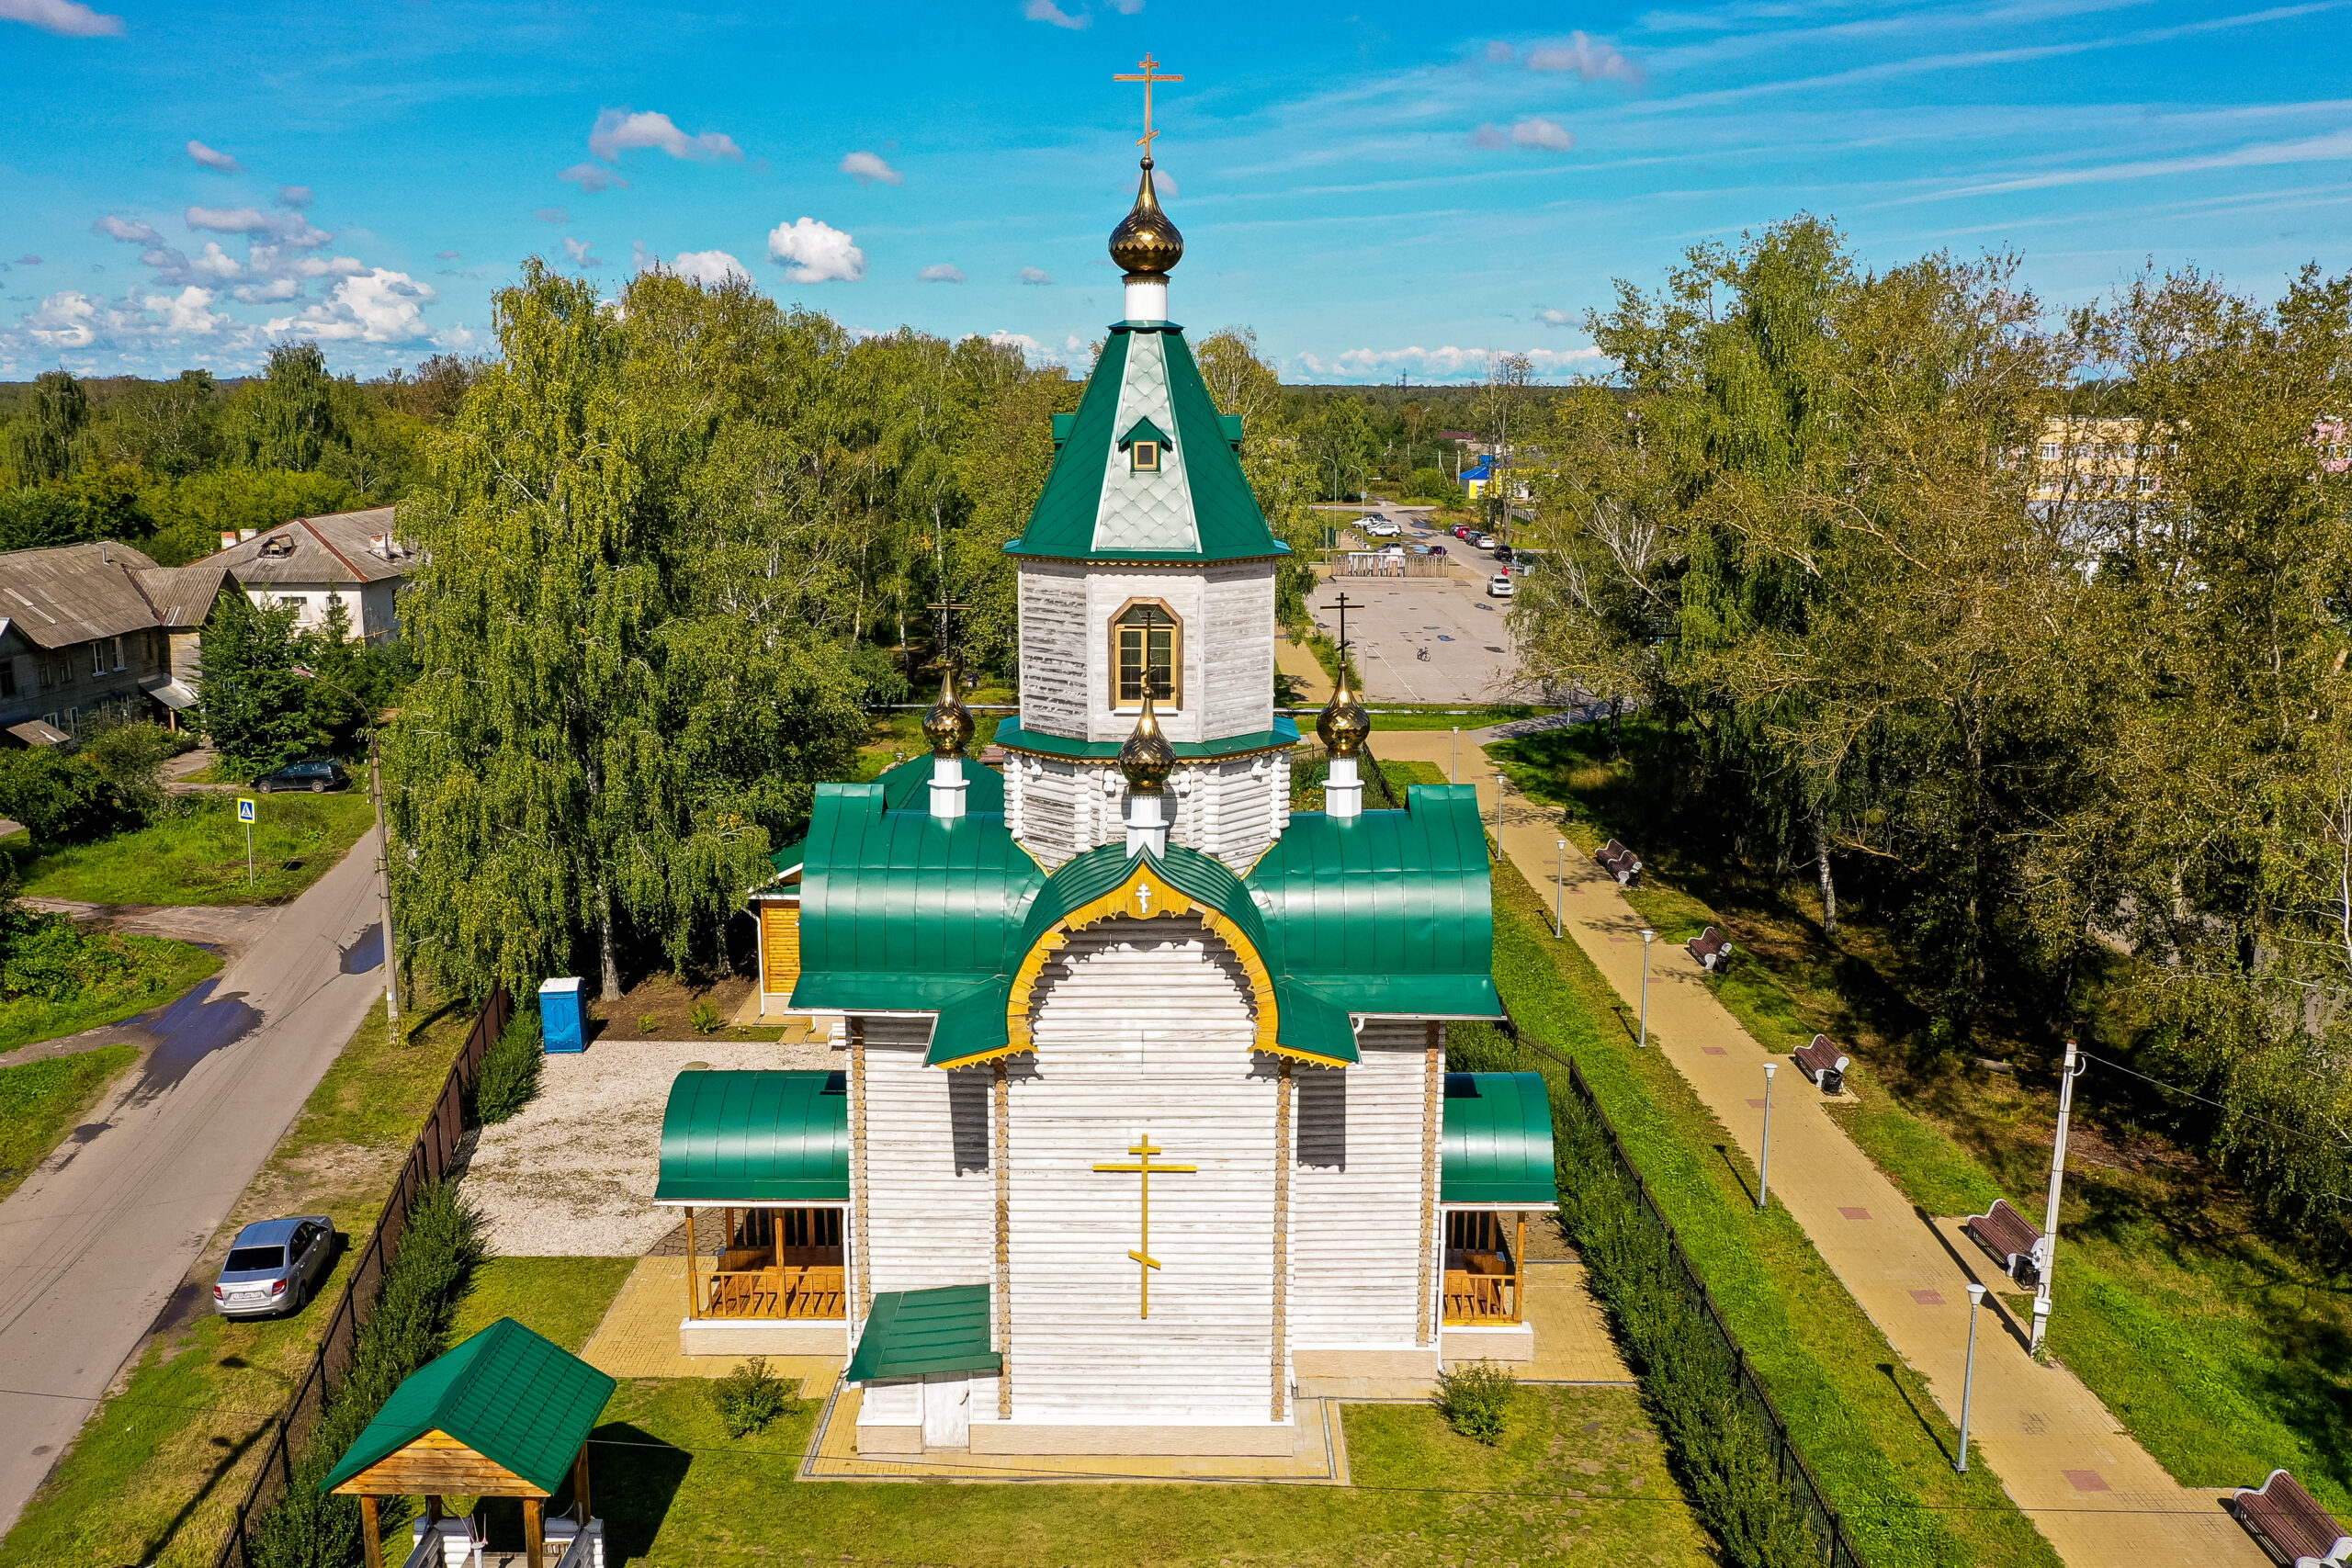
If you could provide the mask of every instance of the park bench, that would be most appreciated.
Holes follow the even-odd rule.
[[[1635,853],[1612,838],[1595,855],[1595,861],[1622,886],[1629,888],[1637,886],[1644,864]]]
[[[1824,1035],[1816,1034],[1809,1043],[1792,1053],[1793,1059],[1803,1072],[1826,1094],[1841,1094],[1844,1075],[1851,1061]]]
[[[1720,974],[1726,970],[1734,947],[1713,925],[1708,925],[1701,934],[1689,940],[1687,948],[1708,974]]]
[[[2019,1284],[2033,1285],[2038,1275],[2038,1246],[2042,1234],[2003,1200],[1996,1200],[1984,1214],[1968,1216],[1963,1229],[1990,1254],[2002,1261],[2005,1272]]]
[[[2352,1537],[2283,1469],[2274,1470],[2260,1488],[2240,1488],[2233,1499],[2241,1522],[2273,1556],[2291,1568],[2335,1568],[2352,1560]]]

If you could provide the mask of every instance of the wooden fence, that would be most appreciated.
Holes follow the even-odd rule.
[[[446,1175],[469,1118],[483,1055],[503,1032],[512,1011],[511,998],[502,984],[482,1006],[422,1127],[376,1224],[355,1262],[319,1348],[262,1447],[262,1458],[217,1558],[215,1568],[252,1568],[251,1531],[254,1522],[292,1486],[299,1461],[328,1403],[352,1362],[358,1333],[373,1312],[420,1190]]]

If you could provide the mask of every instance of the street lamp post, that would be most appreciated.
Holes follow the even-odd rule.
[[[1640,1009],[1640,1034],[1639,1048],[1646,1048],[1646,1028],[1647,995],[1650,975],[1652,944],[1657,935],[1654,930],[1645,928],[1640,932],[1645,949]]]
[[[1959,1427],[1957,1472],[1964,1475],[1968,1471],[1968,1450],[1977,1315],[1985,1292],[1985,1286],[1972,1281],[1967,1287],[1970,1302],[1967,1349],[1963,1382],[1963,1399]]]
[[[1760,1213],[1768,1207],[1770,1138],[1772,1086],[1778,1064],[1767,1061],[1763,1066],[1766,1081],[1763,1109],[1762,1134],[1758,1196],[1758,1208]]]
[[[2030,1347],[2037,1356],[2044,1346],[2052,1306],[2052,1286],[2064,1167],[2066,1158],[2074,1081],[2088,1065],[2080,1059],[2076,1041],[2067,1041],[2062,1068],[2059,1104],[2041,1238],[2036,1245],[2037,1280]]]
[[[1555,940],[1564,939],[1565,838],[1555,841]]]
[[[370,783],[379,841],[378,873],[388,1022],[396,1026],[400,1016],[397,960],[390,881],[390,852],[385,816],[379,739],[379,717],[374,706],[339,683],[320,675],[307,666],[294,665],[295,674],[330,687],[356,702],[368,715]]]

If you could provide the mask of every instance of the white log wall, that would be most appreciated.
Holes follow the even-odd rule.
[[[1010,1086],[1012,1324],[1009,1359],[1016,1420],[1264,1423],[1270,1419],[1275,1080],[1273,1063],[1257,1054],[1243,978],[1221,942],[1193,919],[1111,920],[1078,934],[1046,969],[1035,1018],[1035,1056],[1017,1062]],[[1154,1177],[1150,1195],[1150,1252],[1164,1267],[1152,1274],[1150,1318],[1138,1317],[1139,1177],[1095,1171],[1095,1163],[1131,1163],[1128,1149],[1145,1131],[1162,1152],[1154,1162],[1196,1164],[1198,1172]]]
[[[1251,864],[1289,821],[1290,757],[1285,750],[1180,767],[1171,774],[1171,841],[1222,859],[1238,874]],[[1008,830],[1049,870],[1085,850],[1125,839],[1125,784],[1114,762],[1078,763],[1013,752],[1005,764]]]
[[[1299,1122],[1293,1192],[1295,1219],[1289,1314],[1294,1348],[1412,1346],[1419,1291],[1425,1025],[1372,1019],[1359,1034],[1360,1063],[1345,1069],[1295,1068]]]
[[[872,1290],[878,1292],[988,1282],[994,1277],[994,1180],[989,1166],[989,1106],[992,1071],[985,1067],[950,1072],[922,1065],[930,1032],[929,1020],[870,1016],[865,1021],[867,1247]]]
[[[1087,640],[1087,578],[1082,567],[1065,562],[1023,560],[1017,569],[1020,697],[1023,723],[1043,732],[1077,738],[1086,735],[1090,658]]]
[[[1212,738],[1255,733],[1272,728],[1275,611],[1274,568],[1271,562],[1209,568],[1204,598],[1204,639],[1209,650],[1202,707],[1205,736]]]

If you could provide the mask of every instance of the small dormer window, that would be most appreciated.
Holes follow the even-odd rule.
[[[1130,457],[1130,471],[1137,473],[1157,472],[1162,468],[1166,452],[1174,443],[1150,419],[1139,419],[1121,436],[1118,445]]]
[[[1135,441],[1130,449],[1132,469],[1138,472],[1158,470],[1159,467],[1159,444],[1148,439]]]

